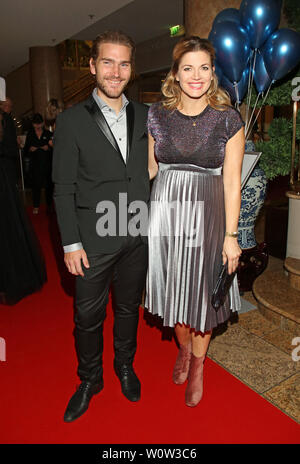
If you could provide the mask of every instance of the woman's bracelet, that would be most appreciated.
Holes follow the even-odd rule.
[[[238,237],[238,233],[237,231],[235,232],[227,232],[226,230],[225,235],[225,236],[237,238]]]

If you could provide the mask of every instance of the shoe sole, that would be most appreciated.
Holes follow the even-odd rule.
[[[138,402],[140,400],[140,396],[137,398],[128,398],[128,395],[127,397],[123,391],[122,390],[123,395],[128,401],[133,402]]]

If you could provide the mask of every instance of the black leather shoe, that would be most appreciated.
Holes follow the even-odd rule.
[[[95,384],[87,381],[83,381],[78,388],[74,395],[71,397],[64,415],[64,422],[71,422],[75,420],[85,413],[88,408],[91,399],[93,395],[99,393],[103,388],[103,380],[99,383]]]
[[[114,367],[116,374],[120,380],[122,392],[126,398],[130,401],[135,402],[139,400],[140,398],[141,386],[140,382],[135,373],[132,366],[127,364],[118,365],[114,362]]]

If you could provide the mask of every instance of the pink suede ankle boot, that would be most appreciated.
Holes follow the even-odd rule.
[[[179,351],[177,357],[174,367],[173,372],[173,381],[175,384],[179,385],[183,384],[186,380],[188,376],[189,369],[191,356],[191,341],[189,341],[187,345],[180,345]]]
[[[188,383],[185,394],[185,402],[187,406],[191,407],[195,407],[200,401],[202,397],[203,393],[203,366],[205,355],[198,357],[194,356],[194,354],[191,354],[191,358],[189,371],[188,376]]]

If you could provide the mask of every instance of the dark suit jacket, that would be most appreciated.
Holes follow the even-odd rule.
[[[53,168],[53,180],[55,184],[54,198],[63,245],[69,245],[73,243],[82,242],[86,253],[111,253],[118,250],[121,246],[125,237],[119,234],[118,224],[119,210],[119,194],[124,192],[127,196],[127,205],[138,199],[148,204],[150,191],[149,187],[147,127],[147,106],[132,101],[126,106],[127,118],[127,160],[125,164],[117,143],[100,109],[91,95],[87,100],[68,109],[57,117],[54,139]],[[100,201],[112,201],[116,208],[117,225],[116,236],[99,236],[96,230],[96,224],[101,215],[96,209]]]

